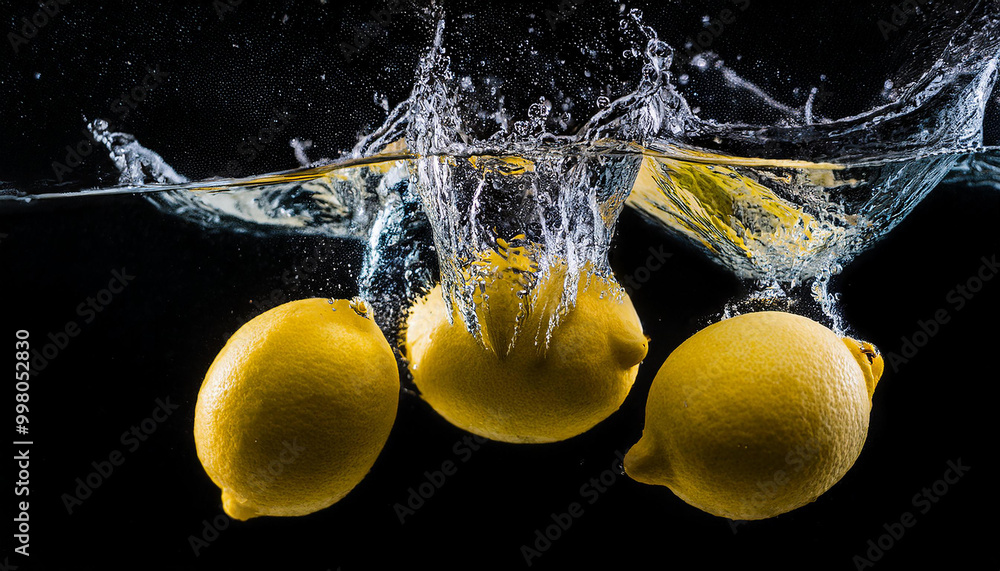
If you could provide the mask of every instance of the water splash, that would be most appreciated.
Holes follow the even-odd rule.
[[[577,281],[570,276],[583,269],[608,275],[607,253],[619,213],[626,203],[656,224],[703,249],[714,260],[755,283],[747,300],[760,304],[811,300],[834,328],[843,329],[829,283],[843,265],[892,229],[940,181],[1000,186],[1000,153],[983,142],[984,123],[997,77],[1000,37],[996,7],[977,2],[963,21],[926,41],[939,55],[927,68],[886,81],[890,101],[855,116],[833,119],[816,110],[818,86],[808,86],[805,104],[791,105],[742,77],[715,53],[699,54],[693,70],[728,90],[732,97],[774,110],[778,119],[765,125],[705,118],[691,105],[673,77],[674,52],[634,9],[623,16],[619,33],[631,43],[627,53],[642,62],[635,89],[620,98],[596,97],[597,112],[572,132],[564,132],[571,121],[555,112],[559,96],[540,96],[522,118],[510,116],[500,98],[492,112],[483,111],[482,93],[471,94],[471,78],[454,73],[445,40],[445,21],[437,10],[432,44],[419,63],[410,96],[389,112],[386,121],[340,160],[261,177],[188,182],[156,154],[125,133],[108,133],[106,123],[92,122],[95,137],[105,143],[128,191],[143,192],[161,208],[206,225],[253,232],[287,231],[364,239],[368,250],[360,285],[362,292],[391,323],[398,319],[407,301],[426,292],[438,274],[448,301],[474,333],[478,329],[475,307],[478,260],[516,237],[535,257],[529,283],[558,267],[568,267],[562,308],[573,304]],[[470,116],[495,118],[496,131],[477,136]],[[306,148],[300,142],[294,149],[304,165]],[[732,303],[725,312],[742,312],[742,303]]]

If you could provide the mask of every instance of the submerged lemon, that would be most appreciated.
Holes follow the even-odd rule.
[[[242,521],[257,516],[295,516],[313,513],[338,501],[354,488],[370,470],[386,441],[395,418],[398,401],[398,372],[394,355],[363,301],[307,299],[287,303],[261,314],[241,327],[229,340],[210,367],[197,398],[194,432],[198,456],[210,478],[221,488],[225,513]]]
[[[711,325],[686,340],[667,359],[653,381],[646,407],[646,424],[641,440],[627,453],[624,464],[627,475],[641,482],[667,486],[682,500],[709,513],[733,519],[750,520],[773,517],[812,502],[840,479],[858,458],[867,434],[872,394],[883,369],[882,359],[872,345],[837,336],[833,331],[805,317],[779,312],[761,312],[737,316]]]
[[[535,287],[527,287],[523,273],[531,264],[519,249],[485,254],[478,263],[488,269],[476,297],[476,314],[482,330],[482,343],[469,333],[456,310],[450,323],[439,285],[410,312],[405,338],[409,367],[421,395],[439,414],[456,426],[486,438],[513,443],[537,443],[558,441],[583,433],[618,409],[628,394],[647,349],[647,341],[630,300],[612,280],[581,271],[575,306],[559,319],[546,345],[545,337],[562,295],[565,270],[554,270]]]

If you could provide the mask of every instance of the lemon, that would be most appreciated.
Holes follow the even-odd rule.
[[[872,394],[883,369],[883,361],[872,345],[841,337],[829,329],[805,317],[779,312],[761,312],[742,315],[716,323],[693,335],[671,353],[655,377],[647,400],[646,423],[641,440],[627,453],[624,464],[627,475],[643,483],[665,485],[684,501],[708,513],[732,519],[751,520],[773,517],[812,502],[840,479],[858,458],[867,435]]]
[[[211,365],[197,398],[194,433],[199,459],[214,483],[221,488],[225,513],[242,521],[257,516],[297,516],[312,513],[339,501],[369,472],[387,439],[398,409],[398,371],[394,355],[363,300],[304,299],[283,304],[252,319],[232,336]]]
[[[440,285],[412,308],[406,325],[405,344],[410,371],[423,399],[449,422],[465,430],[490,439],[515,443],[538,443],[560,441],[585,432],[618,409],[630,391],[641,360],[646,356],[648,341],[629,298],[613,279],[600,277],[585,270],[578,275],[576,304],[560,317],[546,344],[550,320],[557,316],[567,269],[555,268],[535,286],[530,286],[524,273],[534,268],[519,249],[484,254],[478,263],[487,268],[487,276],[480,281],[475,303],[483,341],[470,334],[456,310],[450,323]]]

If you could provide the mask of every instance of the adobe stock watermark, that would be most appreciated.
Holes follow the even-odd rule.
[[[444,485],[448,478],[456,474],[460,465],[466,463],[488,440],[477,435],[466,435],[452,446],[452,451],[457,460],[447,459],[442,462],[438,470],[424,472],[424,480],[415,487],[407,488],[408,495],[405,501],[394,504],[393,509],[401,525],[406,524],[406,518],[415,515]]]
[[[359,53],[370,45],[371,41],[379,35],[387,34],[387,27],[391,22],[393,17],[404,12],[402,0],[387,0],[381,8],[371,8],[369,19],[356,25],[354,29],[354,33],[350,41],[340,42],[339,47],[342,55],[346,61],[351,62]]]
[[[314,245],[311,252],[307,255],[297,260],[281,274],[282,287],[273,289],[264,300],[269,307],[275,307],[288,301],[301,290],[303,281],[318,272],[321,255],[319,245]]]
[[[911,17],[923,14],[921,7],[926,7],[932,0],[905,0],[897,4],[892,5],[893,10],[888,19],[880,19],[877,23],[878,28],[884,40],[889,40],[890,34],[897,32],[908,24]]]
[[[147,66],[145,76],[133,87],[121,93],[109,106],[109,111],[123,120],[147,98],[148,94],[167,81],[171,73],[161,69],[160,64],[151,67]],[[66,175],[71,173],[85,161],[95,150],[103,148],[103,144],[96,139],[94,131],[85,126],[82,131],[83,137],[75,143],[65,146],[66,153],[62,161],[52,161],[51,166],[52,171],[58,182],[64,182]],[[106,122],[99,119],[94,122],[102,121],[104,129],[108,128]]]
[[[890,34],[894,34],[906,27],[918,16],[924,16],[929,14],[928,7],[936,4],[931,0],[905,0],[891,5],[892,11],[888,18],[879,19],[877,23],[878,28],[884,40],[889,41]],[[941,15],[959,17],[964,17],[964,9],[976,0],[948,0],[943,3],[946,9],[938,12],[937,16]]]
[[[693,37],[687,37],[684,43],[684,53],[689,57],[688,62],[693,62],[700,55],[711,48],[715,40],[725,33],[726,26],[736,22],[738,13],[729,8],[723,8],[713,19],[706,16],[703,20],[704,29]],[[730,0],[733,7],[740,12],[745,11],[751,4],[751,0]]]
[[[560,0],[558,5],[555,10],[546,9],[544,13],[546,20],[552,31],[556,31],[559,25],[565,22],[576,14],[579,7],[590,2],[590,0]]]
[[[220,537],[222,532],[229,528],[233,520],[224,510],[223,504],[218,505],[219,513],[211,519],[202,519],[202,529],[198,535],[190,534],[187,539],[190,547],[195,557],[199,557],[204,549],[208,547]]]
[[[772,501],[791,480],[789,476],[799,472],[819,454],[819,446],[815,441],[810,440],[805,443],[794,447],[788,451],[785,457],[785,467],[774,471],[772,475],[764,480],[760,480],[755,483],[757,489],[749,500],[751,504],[759,507]],[[747,524],[747,520],[730,520],[729,524],[733,534],[737,534],[739,526]]]
[[[286,440],[282,442],[282,450],[265,466],[259,467],[249,478],[253,484],[262,487],[268,486],[276,482],[283,476],[286,468],[297,461],[306,448],[298,445],[297,437],[290,442]],[[204,549],[208,547],[220,537],[222,532],[229,528],[233,520],[224,510],[223,505],[219,504],[220,513],[210,519],[203,519],[201,532],[197,535],[192,534],[188,536],[188,543],[195,557],[199,557]]]
[[[252,136],[237,145],[236,151],[240,158],[231,160],[227,162],[222,172],[215,175],[224,178],[231,178],[243,175],[242,168],[255,160],[264,149],[276,139],[278,135],[287,130],[295,115],[288,111],[287,106],[272,110],[270,124],[261,128]]]
[[[124,464],[128,454],[135,452],[155,433],[160,425],[168,420],[180,406],[171,402],[169,396],[164,398],[157,398],[155,407],[147,417],[121,434],[120,443],[127,448],[125,452],[115,449],[110,452],[106,459],[91,462],[92,471],[83,477],[76,478],[74,482],[76,486],[71,492],[63,493],[61,497],[68,514],[72,515],[75,509],[79,508],[88,499],[112,476],[116,469]]]
[[[621,276],[619,278],[629,296],[643,287],[644,283],[648,282],[652,275],[663,267],[667,259],[673,256],[673,254],[665,251],[663,244],[656,247],[648,247],[649,255],[646,259],[643,265],[633,270],[629,275]]]
[[[520,552],[527,566],[531,567],[533,563],[552,547],[553,543],[559,540],[585,512],[584,504],[593,505],[616,483],[625,476],[622,465],[625,455],[620,451],[615,451],[615,458],[610,467],[581,485],[578,493],[583,501],[574,501],[569,503],[565,511],[558,513],[551,513],[549,518],[552,522],[535,529],[533,540],[530,544],[521,544]]]
[[[998,255],[994,254],[988,258],[984,255],[981,259],[982,263],[975,273],[962,283],[958,284],[945,295],[945,301],[950,305],[937,309],[927,320],[918,320],[917,329],[908,335],[904,335],[900,337],[901,344],[898,351],[891,351],[886,354],[885,359],[889,364],[894,372],[898,372],[902,365],[909,363],[951,319],[954,312],[961,311],[984,288],[986,283],[992,280],[1000,270],[1000,262],[996,261]]]
[[[48,342],[40,345],[40,350],[37,344],[32,344],[30,364],[36,378],[60,353],[68,347],[71,339],[77,337],[82,331],[84,326],[94,321],[99,313],[103,312],[111,303],[116,296],[121,293],[136,278],[124,268],[111,270],[111,277],[106,288],[99,289],[94,296],[88,297],[76,306],[76,314],[82,321],[71,319],[60,329],[54,333],[49,332],[47,336]]]
[[[912,496],[911,504],[918,513],[904,511],[897,520],[890,523],[883,523],[882,529],[886,531],[874,539],[869,539],[867,543],[867,550],[861,555],[855,555],[852,560],[858,571],[874,567],[877,562],[903,538],[908,530],[917,524],[919,515],[924,515],[947,494],[951,486],[956,484],[971,468],[963,464],[961,458],[946,462],[947,467],[942,477]]]
[[[62,12],[62,6],[69,4],[71,0],[49,0],[44,2],[38,2],[39,9],[29,16],[22,17],[19,22],[20,26],[15,25],[15,30],[8,33],[7,38],[10,45],[15,54],[19,52],[21,47],[28,44],[47,26]]]
[[[119,97],[111,103],[111,111],[123,120],[141,103],[146,100],[148,94],[164,83],[171,76],[171,72],[163,71],[158,63],[151,67],[147,66],[146,73],[140,82],[127,91],[121,93]]]
[[[810,90],[813,97],[813,106],[821,106],[835,96],[836,92],[830,90],[826,84],[823,84],[818,87],[814,87]]]
[[[225,17],[228,13],[235,12],[236,8],[242,4],[243,0],[214,0],[212,4],[213,8],[217,15],[219,20],[223,21]]]

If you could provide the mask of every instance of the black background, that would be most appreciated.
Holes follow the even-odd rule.
[[[5,534],[3,556],[20,569],[370,569],[406,564],[445,568],[522,569],[521,548],[580,496],[580,487],[607,469],[641,434],[645,396],[656,369],[674,347],[710,321],[744,286],[700,255],[626,211],[620,222],[611,262],[619,276],[632,274],[660,244],[674,255],[632,297],[651,341],[650,351],[623,409],[583,436],[553,445],[485,444],[464,463],[453,448],[466,434],[443,421],[413,394],[403,391],[394,431],[372,472],[348,497],[330,508],[303,518],[265,518],[229,525],[196,557],[189,543],[220,511],[218,492],[197,461],[192,434],[194,404],[204,372],[225,340],[245,321],[282,301],[313,296],[351,297],[363,250],[354,242],[291,236],[258,237],[204,229],[164,214],[138,197],[111,197],[24,206],[0,205],[5,335],[27,328],[35,348],[73,319],[83,330],[33,379],[31,393],[31,559],[16,556]],[[910,499],[943,477],[950,459],[972,467],[875,565],[875,569],[953,568],[998,569],[995,432],[997,281],[991,281],[958,312],[946,296],[1000,251],[995,228],[1000,196],[994,189],[941,186],[887,238],[849,265],[836,281],[846,320],[859,335],[892,353],[939,309],[952,318],[899,370],[889,367],[875,395],[867,445],[848,475],[815,503],[771,520],[737,525],[690,508],[664,488],[645,486],[621,476],[531,567],[554,569],[606,567],[844,569],[906,511],[917,512]],[[335,156],[384,117],[371,93],[384,93],[392,105],[407,95],[417,54],[427,45],[426,23],[403,10],[349,63],[337,46],[371,18],[371,5],[344,6],[307,2],[241,5],[221,19],[209,3],[87,5],[73,2],[17,55],[5,43],[0,178],[19,184],[45,182],[64,145],[78,141],[83,116],[106,116],[193,178],[218,173],[235,157],[238,143],[260,131],[272,110],[287,105],[296,116],[292,126],[238,175],[296,166],[284,141],[293,136],[315,140],[315,156]],[[875,22],[892,14],[891,4],[827,4],[786,9],[754,2],[716,46],[772,64],[801,85],[814,85],[822,71],[831,83],[830,114],[868,106],[899,57],[893,40],[885,41]],[[150,415],[157,398],[168,397],[181,407],[70,515],[59,498],[122,445],[120,435]],[[618,8],[594,2],[541,40],[567,46],[616,20]],[[726,3],[680,5],[651,14],[665,38],[681,39]],[[123,121],[106,111],[119,94],[141,81],[146,66],[160,63],[174,74]],[[494,20],[491,41],[515,43],[529,19],[556,4],[498,10],[454,5],[449,14],[481,10]],[[448,459],[460,466],[426,504],[401,524],[392,508]],[[91,323],[84,323],[75,307],[102,288],[120,267],[136,277]],[[95,155],[73,174],[69,187],[115,184],[110,163]],[[37,8],[29,3],[0,3],[7,29]],[[539,93],[511,83],[509,105],[514,111]],[[302,268],[316,251],[322,260],[314,272]],[[766,66],[745,65],[747,75],[771,73]]]

